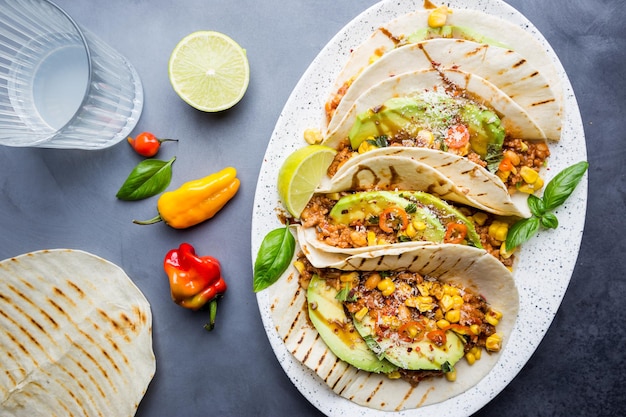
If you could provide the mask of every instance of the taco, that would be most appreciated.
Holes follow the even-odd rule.
[[[357,166],[382,167],[387,161],[377,161],[380,156],[391,156],[411,158],[416,162],[435,169],[419,180],[424,183],[440,184],[441,178],[462,191],[454,190],[452,200],[499,214],[527,217],[531,214],[523,197],[511,198],[516,192],[533,193],[544,185],[539,175],[550,153],[541,131],[524,110],[508,96],[486,80],[476,75],[457,70],[430,70],[407,73],[383,80],[363,93],[344,116],[339,124],[322,144],[340,149],[328,173],[336,177]],[[466,198],[461,194],[469,192],[473,195]],[[350,160],[357,155],[361,158],[356,161]],[[371,155],[358,155],[370,153],[373,149],[377,150]]]
[[[360,405],[387,411],[398,411],[440,402],[462,393],[476,384],[494,367],[512,332],[519,306],[518,294],[511,273],[493,257],[478,248],[448,245],[444,246],[424,246],[407,251],[375,252],[350,256],[353,266],[361,266],[352,272],[330,268],[314,268],[304,256],[294,262],[300,274],[299,279],[281,280],[270,288],[271,313],[279,335],[295,358],[317,373],[334,392]],[[409,265],[401,259],[411,259]]]
[[[479,75],[491,82],[520,104],[539,125],[549,139],[559,140],[561,130],[562,96],[560,79],[544,48],[525,30],[491,15],[474,10],[456,9],[448,17],[445,27],[433,28],[428,26],[429,11],[418,11],[400,17],[384,25],[353,51],[345,66],[337,78],[325,107],[326,116],[322,126],[325,133],[331,132],[339,121],[335,116],[343,114],[366,89],[385,78],[422,69],[437,68],[456,68]]]
[[[510,223],[506,218],[496,217],[484,212],[463,207],[458,208],[432,194],[418,191],[368,191],[362,192],[331,194],[315,194],[301,215],[301,225],[296,228],[299,244],[327,253],[350,255],[395,248],[407,249],[418,246],[447,244],[469,246],[484,249],[496,256],[504,264],[512,267],[514,260],[512,253],[508,253],[502,245]]]

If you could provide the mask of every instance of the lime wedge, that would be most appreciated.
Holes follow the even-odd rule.
[[[279,195],[289,213],[296,218],[298,218],[314,193],[316,188],[327,173],[327,170],[335,156],[337,150],[321,145],[311,145],[299,149],[288,156],[281,167],[278,174],[278,189]]]
[[[216,112],[230,108],[239,102],[245,93],[249,83],[249,65],[245,50],[229,37],[221,33],[213,31],[197,31],[186,36],[176,45],[169,59],[169,78],[174,90],[183,100],[196,109],[207,112]]]

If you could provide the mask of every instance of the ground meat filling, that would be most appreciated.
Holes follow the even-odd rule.
[[[328,215],[331,210],[336,203],[337,200],[322,194],[317,194],[311,199],[301,215],[301,222],[303,227],[316,227],[317,239],[331,246],[344,249],[351,248],[365,247],[374,240],[377,244],[384,243],[398,243],[402,235],[398,233],[388,233],[384,231],[375,223],[359,222],[349,225],[335,223]],[[477,210],[469,207],[457,207],[469,220],[474,222],[475,229],[480,237],[483,248],[502,262],[506,267],[511,267],[514,262],[514,255],[502,253],[501,248],[502,242],[493,237],[490,233],[490,227],[497,217],[488,213],[481,212],[481,223],[475,221]],[[368,237],[368,233],[374,233],[373,237]]]

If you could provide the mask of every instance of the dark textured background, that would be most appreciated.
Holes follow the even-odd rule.
[[[251,290],[250,225],[256,181],[263,154],[277,118],[294,85],[319,51],[348,21],[373,4],[373,0],[266,1],[236,0],[123,0],[91,1],[57,0],[72,16],[131,60],[144,82],[145,100],[144,112],[135,133],[148,129],[163,137],[181,138],[180,143],[165,145],[160,156],[164,160],[176,154],[173,184],[200,177],[231,164],[237,168],[243,185],[234,200],[210,222],[182,232],[159,225],[144,227],[131,225],[132,218],[148,218],[155,214],[155,198],[128,204],[115,199],[115,193],[133,166],[141,160],[123,143],[99,152],[0,148],[0,259],[39,249],[65,247],[87,250],[124,267],[152,304],[154,319],[154,346],[158,362],[156,375],[139,410],[138,416],[275,416],[320,414],[293,386],[276,359],[264,332],[254,295]],[[626,109],[626,30],[626,8],[621,0],[510,0],[511,4],[527,16],[548,39],[565,67],[579,102],[585,129],[590,166],[587,220],[578,262],[561,308],[540,347],[512,383],[476,416],[619,416],[626,410],[625,327],[623,323],[626,295],[625,263],[626,139],[624,124]],[[251,68],[251,83],[244,100],[231,111],[214,115],[194,111],[175,95],[167,79],[167,59],[175,44],[185,35],[198,29],[211,29],[229,34],[248,50]],[[160,266],[165,252],[185,240],[195,245],[200,253],[219,257],[231,288],[221,304],[216,331],[208,335],[201,329],[206,317],[178,308],[169,299],[168,283]]]

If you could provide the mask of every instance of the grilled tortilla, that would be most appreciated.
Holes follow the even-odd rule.
[[[443,378],[426,379],[414,386],[403,380],[389,378],[384,374],[394,369],[385,364],[371,372],[358,369],[337,357],[320,336],[306,314],[306,293],[292,274],[297,274],[294,270],[289,278],[285,276],[270,288],[271,313],[278,332],[290,352],[300,361],[315,372],[335,393],[360,405],[387,411],[397,411],[415,408],[443,401],[462,393],[478,383],[496,364],[500,354],[485,354],[471,366],[463,360],[456,363],[457,379],[452,383]],[[433,277],[445,282],[453,282],[481,294],[494,309],[502,312],[502,318],[497,326],[497,331],[502,337],[504,350],[514,325],[519,307],[518,294],[511,273],[492,256],[477,248],[447,245],[422,247],[409,250],[374,251],[366,254],[351,255],[329,266],[347,270],[408,270]],[[302,251],[311,259],[306,247]],[[326,254],[332,257],[338,254]]]
[[[152,317],[148,301],[123,271],[116,265],[88,253],[74,250],[48,250],[26,254],[0,262],[0,385],[0,415],[9,417],[68,416],[133,416],[155,372],[155,358],[152,348]]]
[[[480,76],[491,82],[517,102],[540,127],[549,139],[558,140],[561,134],[562,96],[560,79],[553,64],[545,50],[531,35],[521,28],[494,16],[476,10],[456,9],[449,15],[445,28],[431,29],[427,23],[429,11],[421,10],[401,16],[385,24],[354,50],[331,89],[331,95],[326,104],[326,118],[322,127],[325,134],[332,132],[345,112],[366,89],[384,79],[393,76],[422,69],[439,68],[444,69],[457,68]]]

